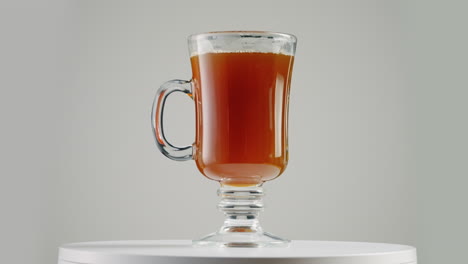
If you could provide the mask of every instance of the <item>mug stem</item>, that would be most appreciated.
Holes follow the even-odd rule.
[[[259,214],[264,208],[263,200],[264,192],[260,184],[259,186],[243,187],[239,187],[223,186],[218,189],[218,195],[221,199],[217,207],[225,214],[225,219],[223,224],[219,231],[198,240],[193,241],[194,246],[210,246],[233,247],[287,247],[290,241],[286,239],[280,238],[263,231],[258,218]]]

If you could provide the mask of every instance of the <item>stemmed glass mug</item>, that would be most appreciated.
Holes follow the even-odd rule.
[[[225,222],[217,232],[192,242],[197,246],[236,247],[258,247],[287,246],[290,241],[263,231],[258,220],[259,213],[263,208],[263,193],[262,184],[279,176],[285,169],[288,162],[288,112],[290,84],[296,44],[296,37],[289,34],[258,31],[226,31],[196,34],[189,36],[188,41],[192,71],[191,81],[179,80],[172,80],[165,83],[158,89],[153,105],[151,120],[157,145],[160,151],[169,158],[177,161],[194,160],[200,172],[205,176],[220,183],[218,194],[221,198],[218,207],[225,215]],[[178,147],[169,143],[165,136],[163,126],[163,115],[166,99],[172,92],[182,92],[194,99],[196,120],[196,135],[194,144],[190,146]]]

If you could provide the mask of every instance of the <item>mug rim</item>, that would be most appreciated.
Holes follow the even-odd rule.
[[[216,36],[237,36],[247,38],[249,37],[254,38],[272,38],[277,37],[289,42],[295,43],[297,42],[297,38],[295,35],[287,33],[269,31],[243,30],[230,30],[226,31],[214,31],[199,33],[192,34],[187,37],[189,42],[201,40]]]

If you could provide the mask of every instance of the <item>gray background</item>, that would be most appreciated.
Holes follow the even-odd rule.
[[[281,177],[267,184],[267,210],[261,215],[264,227],[279,235],[294,239],[369,241],[410,244],[418,248],[420,264],[463,263],[467,233],[467,139],[467,70],[466,3],[446,1],[238,1],[13,1],[0,3],[0,107],[1,123],[0,244],[2,263],[55,263],[58,245],[66,242],[126,239],[189,239],[209,233],[219,226],[223,216],[215,209],[217,184],[202,177],[192,162],[177,163],[167,159],[157,151],[150,129],[149,116],[151,102],[158,85],[169,79],[191,79],[186,37],[192,33],[216,30],[247,29],[280,31],[296,34],[299,40],[291,93],[290,124],[290,165]],[[190,144],[194,137],[193,104],[181,94],[169,99],[166,118],[169,137],[175,144]]]

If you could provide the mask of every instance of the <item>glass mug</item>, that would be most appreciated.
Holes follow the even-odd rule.
[[[263,194],[262,184],[277,177],[285,170],[288,160],[288,111],[290,84],[296,44],[296,37],[290,34],[256,31],[226,31],[191,35],[188,40],[192,72],[192,81],[174,80],[164,83],[157,92],[152,109],[152,123],[157,146],[162,153],[169,158],[177,161],[194,160],[200,172],[208,178],[220,182],[221,186],[218,193],[221,198],[218,208],[226,214],[226,220],[219,231],[192,242],[197,246],[246,247],[287,246],[289,241],[264,232],[258,223],[258,214],[263,208],[262,198]],[[184,92],[195,101],[196,129],[195,143],[191,146],[177,147],[169,143],[164,135],[163,122],[163,115],[166,99],[172,92]]]

